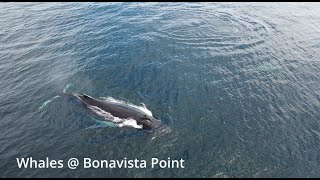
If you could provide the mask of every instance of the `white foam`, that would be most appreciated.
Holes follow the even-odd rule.
[[[54,96],[53,98],[44,102],[41,106],[40,108],[39,106],[39,110],[41,110],[45,107],[55,99],[61,96]]]
[[[63,93],[67,93],[66,92],[70,87],[71,85],[72,87],[72,83],[68,83],[70,84],[67,84],[63,90]]]
[[[142,125],[138,125],[136,120],[132,119],[127,119],[127,120],[117,125],[120,127],[127,126],[128,127],[132,127],[137,129],[141,129],[144,127]]]
[[[138,125],[136,120],[132,119],[126,119],[113,116],[111,113],[107,112],[96,106],[89,106],[89,110],[90,109],[95,112],[95,113],[101,117],[103,117],[105,120],[110,121],[117,124],[120,127],[124,127],[124,126],[128,127],[132,127],[138,129],[142,129],[143,126],[142,125]]]
[[[112,97],[100,97],[101,99],[112,102],[116,103],[125,104],[132,107],[136,108],[142,111],[148,115],[151,116],[153,116],[152,112],[148,109],[147,108],[144,103],[141,103],[141,106],[139,106],[132,104],[131,103],[116,99]]]
[[[95,113],[101,117],[102,117],[106,120],[113,121],[111,122],[117,123],[121,123],[125,121],[125,119],[119,118],[112,115],[111,113],[107,112],[96,106],[89,106],[89,110],[90,109],[95,112]]]

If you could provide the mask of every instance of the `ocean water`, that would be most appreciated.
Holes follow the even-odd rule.
[[[101,3],[0,3],[0,177],[320,177],[320,3],[314,3]],[[94,127],[94,118],[75,99],[53,98],[63,91],[69,83],[68,92],[85,93],[95,97],[110,97],[138,105],[144,103],[153,115],[172,127],[172,133],[154,139],[139,130],[113,127]],[[66,165],[67,160],[72,157],[110,160],[137,159],[150,161],[154,157],[161,159],[185,159],[185,168],[122,168],[86,168],[69,169]],[[39,160],[47,158],[64,161],[64,168],[19,168],[16,159],[29,157]],[[49,102],[40,109],[44,102]]]

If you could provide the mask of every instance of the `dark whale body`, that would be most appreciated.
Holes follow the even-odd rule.
[[[122,103],[112,102],[95,98],[92,97],[85,94],[64,94],[74,96],[78,98],[83,102],[86,107],[93,106],[94,106],[103,110],[104,111],[109,113],[115,117],[121,118],[124,119],[129,119],[129,118],[133,119],[137,121],[137,125],[142,125],[142,129],[145,130],[155,130],[159,133],[160,131],[162,135],[164,133],[169,133],[172,131],[170,127],[165,124],[161,121],[147,114],[141,110],[137,108]]]

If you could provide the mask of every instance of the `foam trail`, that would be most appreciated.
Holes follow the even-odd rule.
[[[61,96],[54,96],[53,98],[44,102],[39,108],[39,110],[41,110],[45,107],[51,102],[55,99]]]
[[[72,83],[68,83],[70,84],[67,84],[63,90],[63,93],[67,93],[66,92],[72,85]]]

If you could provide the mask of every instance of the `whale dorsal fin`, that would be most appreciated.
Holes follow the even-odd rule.
[[[91,98],[91,97],[85,94],[83,94],[83,97],[87,98]]]

